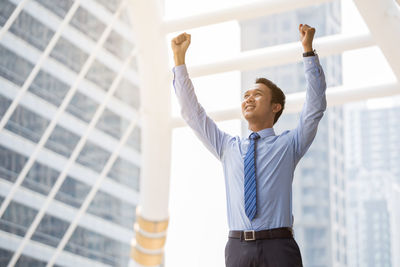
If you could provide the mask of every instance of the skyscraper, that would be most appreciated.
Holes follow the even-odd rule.
[[[365,102],[346,106],[346,133],[347,147],[346,154],[347,162],[346,166],[348,183],[347,194],[349,240],[348,251],[350,266],[400,266],[400,258],[397,252],[400,247],[400,232],[397,227],[400,222],[400,213],[398,207],[400,192],[400,153],[400,137],[398,133],[400,116],[400,106],[370,109]]]
[[[87,210],[78,221],[71,236],[55,261],[56,265],[69,266],[126,266],[128,261],[139,188],[140,158],[140,121],[136,126],[120,150],[115,151],[133,118],[138,116],[139,100],[139,88],[135,60],[130,57],[135,45],[128,16],[123,11],[114,22],[113,17],[123,1],[85,0],[75,10],[70,21],[62,31],[54,47],[44,61],[31,83],[27,79],[37,65],[43,53],[75,4],[73,0],[52,1],[48,0],[32,0],[27,2],[10,27],[0,38],[0,115],[2,119],[25,84],[29,84],[28,90],[22,95],[0,134],[0,201],[5,210],[0,219],[0,266],[6,266],[18,249],[32,224],[56,183],[63,175],[64,169],[68,166],[64,179],[37,226],[17,259],[17,266],[43,266],[52,257],[89,193],[101,176],[106,176],[90,202]],[[117,86],[115,92],[107,102],[104,109],[76,159],[68,165],[73,152],[113,85]],[[49,137],[44,139],[44,147],[34,156],[33,152],[70,92],[73,88],[77,88],[65,109],[59,116]],[[5,0],[0,2],[0,25],[2,29],[21,0]],[[106,37],[87,72],[83,69],[102,37]],[[5,200],[11,193],[16,181],[22,178],[22,183],[15,190],[9,203],[5,205]],[[106,170],[107,163],[114,152],[117,156],[109,171]],[[25,176],[20,173],[32,158],[34,161]],[[128,64],[125,70],[120,69],[124,64]],[[111,24],[111,32],[106,31]]]
[[[293,185],[293,207],[295,235],[301,249],[304,266],[346,266],[345,199],[343,121],[342,107],[334,107],[328,109],[320,123],[317,135],[311,147],[299,164],[296,169]],[[240,23],[242,51],[299,41],[298,27],[300,23],[311,25],[316,28],[316,38],[327,35],[339,33],[341,28],[340,15],[340,1],[329,3],[294,11],[251,20]],[[261,69],[242,73],[242,93],[254,82],[256,77],[266,77],[274,82],[287,94],[305,90],[303,63],[300,63]],[[324,70],[328,87],[341,84],[341,56],[332,56],[320,59]],[[299,114],[285,114],[284,111],[282,116],[274,127],[277,134],[284,130],[296,128]],[[243,123],[243,135],[248,135],[247,123]]]

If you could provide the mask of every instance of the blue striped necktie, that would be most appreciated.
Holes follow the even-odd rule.
[[[244,181],[244,192],[245,212],[250,221],[255,217],[257,211],[256,198],[256,168],[255,164],[256,154],[256,142],[260,137],[257,133],[253,132],[249,137],[250,141],[249,147],[244,160],[244,172],[245,176]]]

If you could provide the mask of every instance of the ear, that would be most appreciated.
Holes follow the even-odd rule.
[[[282,105],[278,103],[273,103],[272,107],[272,111],[275,113],[277,113],[282,109]]]

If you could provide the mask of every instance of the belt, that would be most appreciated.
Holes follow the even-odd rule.
[[[293,233],[292,228],[288,227],[284,227],[282,228],[277,228],[265,230],[257,231],[252,230],[240,231],[230,231],[229,234],[229,238],[234,238],[246,241],[252,241],[262,239],[267,239],[288,238],[293,238]]]

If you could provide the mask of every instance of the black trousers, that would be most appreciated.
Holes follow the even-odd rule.
[[[293,238],[267,239],[251,241],[246,241],[234,238],[229,238],[225,248],[225,261],[226,267],[302,267],[302,260],[299,248],[296,242]]]

